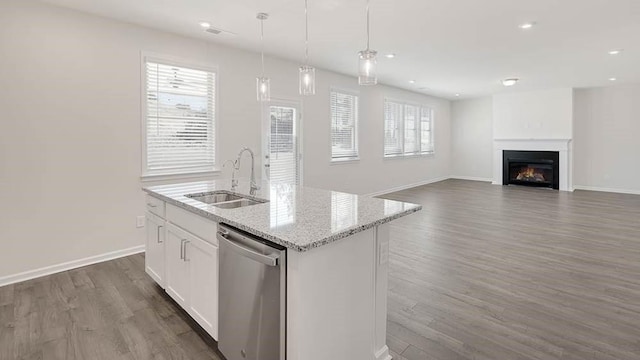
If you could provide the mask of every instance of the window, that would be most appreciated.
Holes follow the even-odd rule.
[[[331,140],[332,145],[331,152],[331,160],[336,161],[358,159],[358,137],[357,133],[358,113],[358,96],[354,93],[332,90],[330,95],[331,125]]]
[[[143,175],[180,174],[213,170],[215,163],[215,106],[216,72],[194,67],[178,66],[172,62],[146,58],[145,60],[145,74],[146,102],[144,118],[144,141],[145,147]]]
[[[385,100],[384,105],[384,157],[391,157],[412,155],[429,154],[434,152],[433,139],[433,110],[427,107],[413,104]]]

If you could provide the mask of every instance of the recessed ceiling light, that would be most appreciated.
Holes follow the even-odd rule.
[[[610,80],[608,81],[615,81],[618,79],[614,77],[612,77],[608,79]]]
[[[211,24],[207,22],[200,22],[199,24],[202,28],[207,29],[211,27]]]
[[[502,80],[502,84],[507,87],[515,85],[519,80],[518,78],[508,78],[510,79],[506,79]]]
[[[460,97],[460,94],[458,93],[455,94],[456,97]]]
[[[618,55],[624,50],[622,49],[613,49],[608,52],[609,55]]]
[[[528,23],[524,23],[520,25],[519,24],[519,28],[525,30],[533,28],[536,24],[535,22],[526,22]]]
[[[414,80],[409,80],[410,85],[411,84],[415,84],[417,82]]]
[[[394,53],[388,53],[390,54],[386,54],[385,57],[391,59],[395,58],[396,56],[396,54]]]

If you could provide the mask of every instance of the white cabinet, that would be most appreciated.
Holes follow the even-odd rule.
[[[190,296],[187,310],[191,315],[213,338],[218,339],[218,331],[217,327],[218,321],[218,247],[200,239],[194,237],[186,246],[186,257],[190,268],[189,278],[190,276]]]
[[[182,307],[186,310],[188,305],[190,283],[189,274],[189,265],[184,256],[186,244],[191,239],[192,235],[185,231],[171,224],[167,224],[166,249],[166,292]]]
[[[167,224],[166,251],[166,292],[198,322],[213,338],[217,340],[218,306],[218,251],[217,247],[172,224]]]
[[[146,216],[146,239],[145,243],[146,247],[145,258],[145,272],[155,280],[161,287],[165,288],[165,220],[147,211]]]

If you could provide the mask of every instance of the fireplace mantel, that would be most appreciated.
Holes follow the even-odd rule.
[[[559,151],[559,162],[560,178],[559,185],[561,191],[573,191],[572,178],[572,139],[494,139],[493,179],[493,184],[498,185],[502,185],[503,171],[503,150],[526,151]]]

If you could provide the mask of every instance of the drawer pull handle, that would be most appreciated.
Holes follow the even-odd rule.
[[[147,203],[147,206],[152,208],[156,208],[157,206],[157,205],[149,203]]]
[[[164,228],[162,227],[164,226],[158,226],[157,229],[157,243],[162,243],[164,242],[160,240],[160,229]]]

